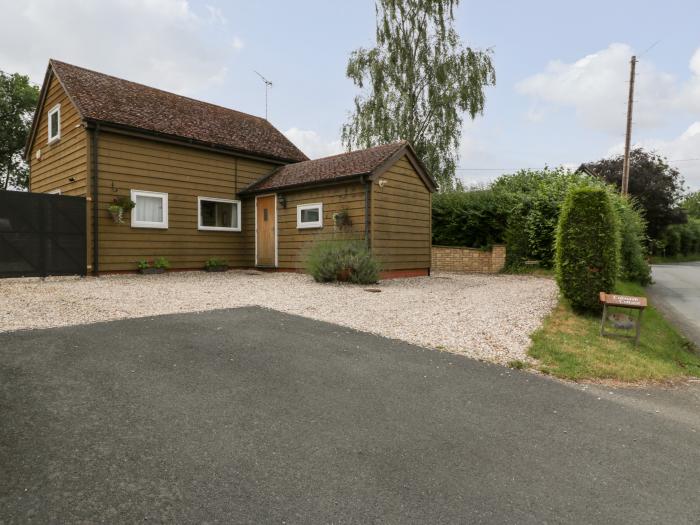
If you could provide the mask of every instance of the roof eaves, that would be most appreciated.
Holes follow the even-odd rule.
[[[326,186],[345,183],[357,179],[361,179],[370,175],[371,172],[359,173],[326,179],[310,181],[300,183],[260,188],[251,187],[256,186],[264,180],[262,178],[238,193],[242,195],[250,195],[259,193],[270,192],[290,191],[312,187]],[[263,178],[270,177],[271,173]]]
[[[285,165],[287,164],[301,162],[297,159],[294,159],[262,154],[250,151],[230,147],[219,144],[199,140],[183,136],[158,132],[139,127],[131,126],[100,119],[90,118],[85,118],[84,121],[89,125],[99,124],[106,127],[108,131],[119,132],[161,139],[170,142],[197,147],[202,147],[211,150],[215,150],[219,152],[248,157],[254,159],[277,163]]]

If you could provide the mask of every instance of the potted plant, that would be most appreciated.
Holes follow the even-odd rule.
[[[337,228],[342,228],[351,225],[351,221],[347,210],[344,209],[340,211],[333,214],[334,223]]]
[[[227,271],[229,267],[227,261],[213,257],[208,259],[205,263],[205,271],[210,272],[220,272]]]
[[[148,275],[149,274],[159,274],[163,273],[170,268],[170,264],[168,260],[164,257],[160,257],[152,261],[149,261],[145,259],[140,260],[137,265],[139,273]]]
[[[123,220],[124,213],[127,213],[132,210],[135,206],[135,204],[130,198],[122,196],[123,197],[116,197],[112,202],[107,208],[114,222],[121,225],[124,221]]]

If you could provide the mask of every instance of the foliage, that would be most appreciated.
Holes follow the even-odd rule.
[[[639,344],[636,348],[629,340],[599,336],[600,316],[578,315],[566,300],[562,300],[540,329],[532,335],[532,345],[527,353],[540,361],[540,370],[558,377],[571,380],[609,380],[630,382],[651,381],[663,381],[690,376],[700,377],[700,357],[692,352],[692,347],[651,304],[644,311]],[[642,296],[646,293],[641,285],[625,282],[618,282],[615,292],[627,295]]]
[[[589,185],[601,185],[598,181],[585,174],[560,168],[552,169],[546,168],[542,170],[522,170],[514,174],[501,176],[492,184],[492,189],[504,203],[510,203],[512,210],[505,237],[508,246],[515,242],[517,251],[508,256],[507,265],[511,268],[520,266],[525,259],[535,259],[540,261],[540,267],[551,268],[554,263],[554,248],[557,223],[561,206],[569,189],[574,186]]]
[[[119,197],[115,197],[112,202],[112,205],[110,205],[110,210],[114,206],[121,208],[124,212],[128,212],[135,207],[135,202],[128,197],[121,196]]]
[[[150,261],[143,259],[139,260],[137,264],[137,269],[143,270],[151,268],[162,269],[169,269],[171,265],[166,258],[161,256],[154,260]]]
[[[503,242],[505,225],[508,217],[508,206],[500,201],[498,195],[490,190],[480,190],[476,191],[452,191],[433,195],[432,215],[433,227],[433,243],[437,245],[450,245],[483,248],[496,243]]]
[[[612,291],[619,271],[620,247],[619,224],[609,193],[605,188],[587,187],[578,187],[570,190],[563,204],[558,223],[556,242],[556,274],[558,283],[563,296],[568,299],[575,310],[584,311],[596,311],[600,308],[598,295],[600,291]]]
[[[376,0],[376,47],[370,49],[360,48],[351,53],[346,74],[360,90],[367,86],[367,92],[356,96],[354,112],[342,129],[342,142],[348,148],[361,148],[404,139],[410,142],[442,190],[455,188],[455,173],[464,111],[472,119],[483,112],[485,104],[485,87],[496,84],[491,50],[482,51],[463,46],[454,27],[454,11],[460,0]]]
[[[164,257],[161,256],[156,259],[153,263],[153,267],[155,268],[162,269],[169,269],[171,265],[170,264],[168,260]]]
[[[687,224],[678,224],[667,226],[657,244],[657,251],[666,257],[684,256],[688,256],[700,254],[700,219],[694,218],[689,218]]]
[[[632,281],[644,285],[651,284],[651,267],[647,261],[646,238],[646,223],[638,209],[637,203],[632,199],[615,194],[613,200],[620,223],[620,238],[621,244],[620,257],[620,278],[626,281]]]
[[[687,195],[682,202],[681,206],[688,216],[694,218],[700,219],[700,191],[696,191]]]
[[[0,71],[0,189],[28,189],[28,168],[22,157],[22,150],[25,145],[31,126],[32,117],[38,101],[39,93],[38,87],[30,83],[29,77],[17,74],[8,74]]]
[[[208,268],[214,268],[219,267],[228,266],[228,262],[226,260],[214,257],[210,257],[212,258],[207,259],[205,263],[205,267]]]
[[[653,152],[648,152],[640,148],[636,148],[631,151],[630,158],[630,169],[629,194],[635,197],[642,209],[648,224],[648,236],[653,239],[658,239],[667,225],[685,222],[685,213],[680,206],[681,199],[684,191],[684,181],[678,170],[670,166],[664,157]],[[607,182],[612,184],[619,189],[621,184],[624,157],[620,155],[587,164],[586,167]]]
[[[377,282],[379,275],[379,263],[373,258],[364,241],[363,240],[328,240],[316,241],[308,254],[306,262],[306,269],[317,282],[328,282],[340,280],[346,280],[358,284],[368,284]]]

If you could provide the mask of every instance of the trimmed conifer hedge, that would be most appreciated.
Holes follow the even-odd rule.
[[[618,219],[608,191],[600,187],[578,187],[570,190],[564,202],[558,221],[556,243],[556,274],[561,292],[570,302],[573,308],[580,311],[596,311],[600,310],[599,291],[612,292],[619,272],[620,256],[620,237]]]

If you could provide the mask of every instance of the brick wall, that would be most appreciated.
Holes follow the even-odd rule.
[[[460,247],[432,246],[431,267],[432,272],[433,271],[488,273],[496,273],[502,270],[505,264],[506,254],[506,247],[503,245],[495,245],[489,250],[484,250]]]

